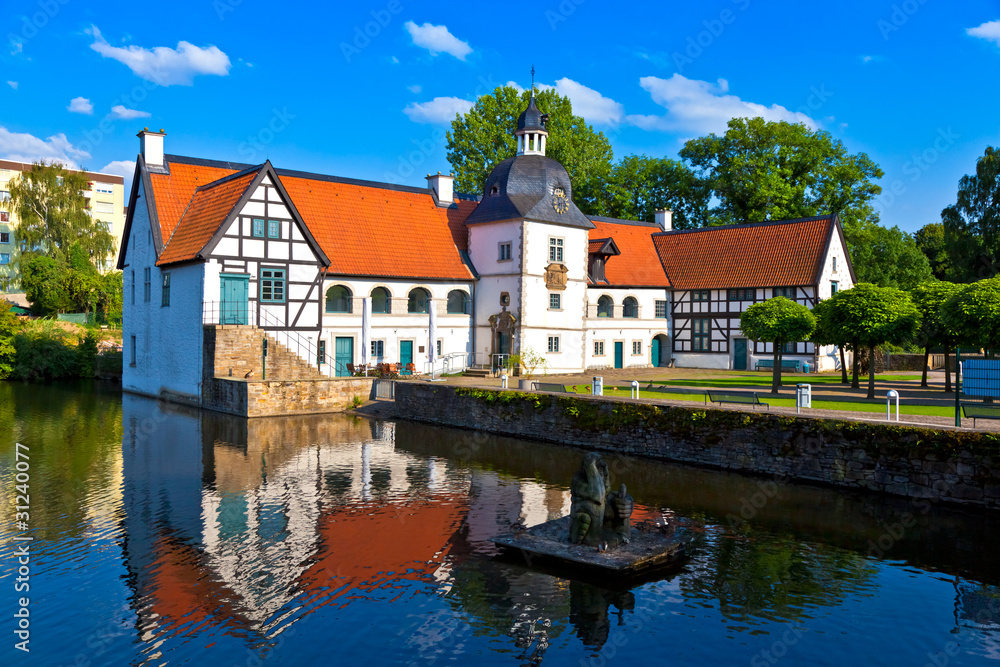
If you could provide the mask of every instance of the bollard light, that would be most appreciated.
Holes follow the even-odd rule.
[[[507,389],[508,387],[508,377],[505,373],[501,377],[501,388],[503,389]]]
[[[631,391],[631,396],[634,400],[639,398],[639,385],[638,381],[632,381],[631,386],[632,390]]]
[[[895,399],[896,415],[896,419],[895,421],[899,422],[899,393],[895,390],[889,390],[887,393],[887,421],[891,421],[890,416],[890,405],[892,400]]]

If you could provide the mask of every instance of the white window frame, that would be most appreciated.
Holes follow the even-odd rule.
[[[503,262],[512,261],[512,242],[510,241],[498,242],[498,262]]]
[[[549,295],[549,303],[548,310],[562,310],[561,303],[561,294],[557,292],[550,292]]]
[[[556,237],[550,236],[548,245],[549,251],[549,263],[563,263],[565,254],[564,252],[565,246],[565,241],[564,237]]]
[[[385,343],[384,339],[380,339],[376,340],[371,340],[371,355],[372,359],[380,359],[384,358],[384,351]]]
[[[632,340],[632,356],[642,356],[642,340]]]
[[[594,356],[601,357],[605,356],[605,341],[602,340],[598,341],[594,341]]]
[[[554,336],[548,336],[547,347],[548,353],[560,353],[560,336],[556,335]]]

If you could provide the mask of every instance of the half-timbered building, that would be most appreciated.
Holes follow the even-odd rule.
[[[772,354],[769,344],[750,342],[739,332],[739,315],[751,304],[780,294],[807,305],[853,285],[855,278],[836,216],[693,230],[672,230],[670,211],[658,211],[655,223],[587,216],[573,202],[570,178],[562,164],[545,155],[547,123],[532,99],[516,126],[517,154],[496,166],[477,195],[456,194],[451,175],[429,175],[426,189],[282,169],[271,164],[246,165],[164,153],[164,133],[143,130],[119,263],[125,278],[123,387],[131,391],[199,403],[205,379],[245,371],[237,362],[214,368],[206,325],[254,328],[289,350],[318,377],[346,375],[354,364],[396,363],[423,372],[476,365],[490,367],[506,355],[533,351],[545,359],[541,372],[580,372],[588,369],[666,366],[751,369],[756,359]],[[835,350],[798,341],[785,354],[825,369],[836,366]]]

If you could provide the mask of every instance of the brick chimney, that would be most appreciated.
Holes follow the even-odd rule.
[[[672,231],[672,211],[667,209],[659,209],[655,211],[655,223],[660,226],[663,231],[667,232]]]
[[[157,132],[145,128],[136,135],[140,138],[140,153],[143,157],[148,167],[164,167],[164,148],[163,148],[165,132],[162,128]]]
[[[439,172],[435,175],[427,174],[428,187],[433,190],[436,204],[441,207],[448,207],[453,205],[454,197],[454,174],[444,175]]]

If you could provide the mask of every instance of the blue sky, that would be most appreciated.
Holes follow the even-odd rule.
[[[611,138],[616,157],[634,153],[675,158],[685,140],[723,129],[733,114],[799,121],[830,132],[853,152],[867,152],[885,171],[878,207],[883,223],[912,231],[940,218],[940,209],[954,201],[958,178],[971,171],[987,145],[1000,145],[1000,94],[996,83],[1000,60],[1000,4],[975,0],[956,4],[932,1],[803,3],[739,0],[604,4],[591,0],[511,2],[494,5],[440,2],[421,5],[401,0],[350,3],[284,4],[254,0],[206,0],[196,3],[90,3],[77,0],[4,1],[0,77],[0,158],[63,160],[89,169],[131,174],[141,127],[165,128],[168,153],[255,163],[269,159],[279,167],[421,186],[426,172],[447,171],[444,133],[455,112],[467,109],[478,95],[511,81],[526,88],[534,64],[538,81],[570,96],[576,111]]]

